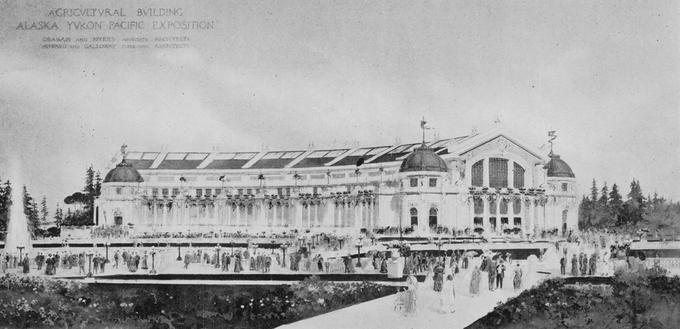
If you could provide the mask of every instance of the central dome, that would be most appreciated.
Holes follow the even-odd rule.
[[[445,160],[444,160],[431,149],[426,147],[424,143],[420,147],[416,148],[402,163],[399,171],[402,172],[430,171],[439,172],[447,172],[447,165]]]
[[[103,183],[119,183],[121,182],[125,183],[132,182],[138,183],[144,181],[142,177],[137,170],[123,159],[117,166],[108,172],[104,179]]]

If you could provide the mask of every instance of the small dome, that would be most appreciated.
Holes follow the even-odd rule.
[[[129,164],[123,159],[117,166],[108,172],[104,179],[104,183],[114,183],[126,182],[124,183],[133,182],[138,183],[144,181],[142,177],[139,173],[133,166]]]
[[[426,147],[424,143],[421,147],[416,148],[402,163],[399,171],[402,172],[428,171],[441,172],[447,172],[447,165],[445,161],[431,149]]]
[[[547,171],[547,177],[567,177],[574,178],[575,176],[571,168],[566,162],[561,159],[559,155],[550,155],[550,160],[544,167]]]

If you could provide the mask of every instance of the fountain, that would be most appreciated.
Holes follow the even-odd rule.
[[[10,163],[10,182],[12,183],[11,198],[10,213],[7,231],[7,236],[5,240],[5,252],[13,253],[17,253],[19,249],[24,249],[23,254],[28,254],[32,246],[30,239],[30,235],[28,227],[28,220],[24,212],[24,204],[21,181],[19,172],[20,168],[15,161]]]

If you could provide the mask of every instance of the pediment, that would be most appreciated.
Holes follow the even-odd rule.
[[[519,142],[515,139],[503,133],[498,133],[473,139],[462,145],[455,151],[462,159],[470,159],[475,158],[481,155],[505,157],[510,156],[520,157],[528,163],[533,163],[537,162],[542,163],[546,161],[545,157],[541,156],[539,152],[530,148]]]

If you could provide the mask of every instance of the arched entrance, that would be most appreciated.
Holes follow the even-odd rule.
[[[567,223],[568,209],[567,211],[566,209],[562,211],[562,236],[565,236],[567,233]]]
[[[438,224],[438,209],[436,208],[431,208],[429,211],[429,227],[432,228],[436,228]]]
[[[418,224],[418,212],[416,208],[414,207],[410,209],[410,218],[411,226],[417,226]]]

